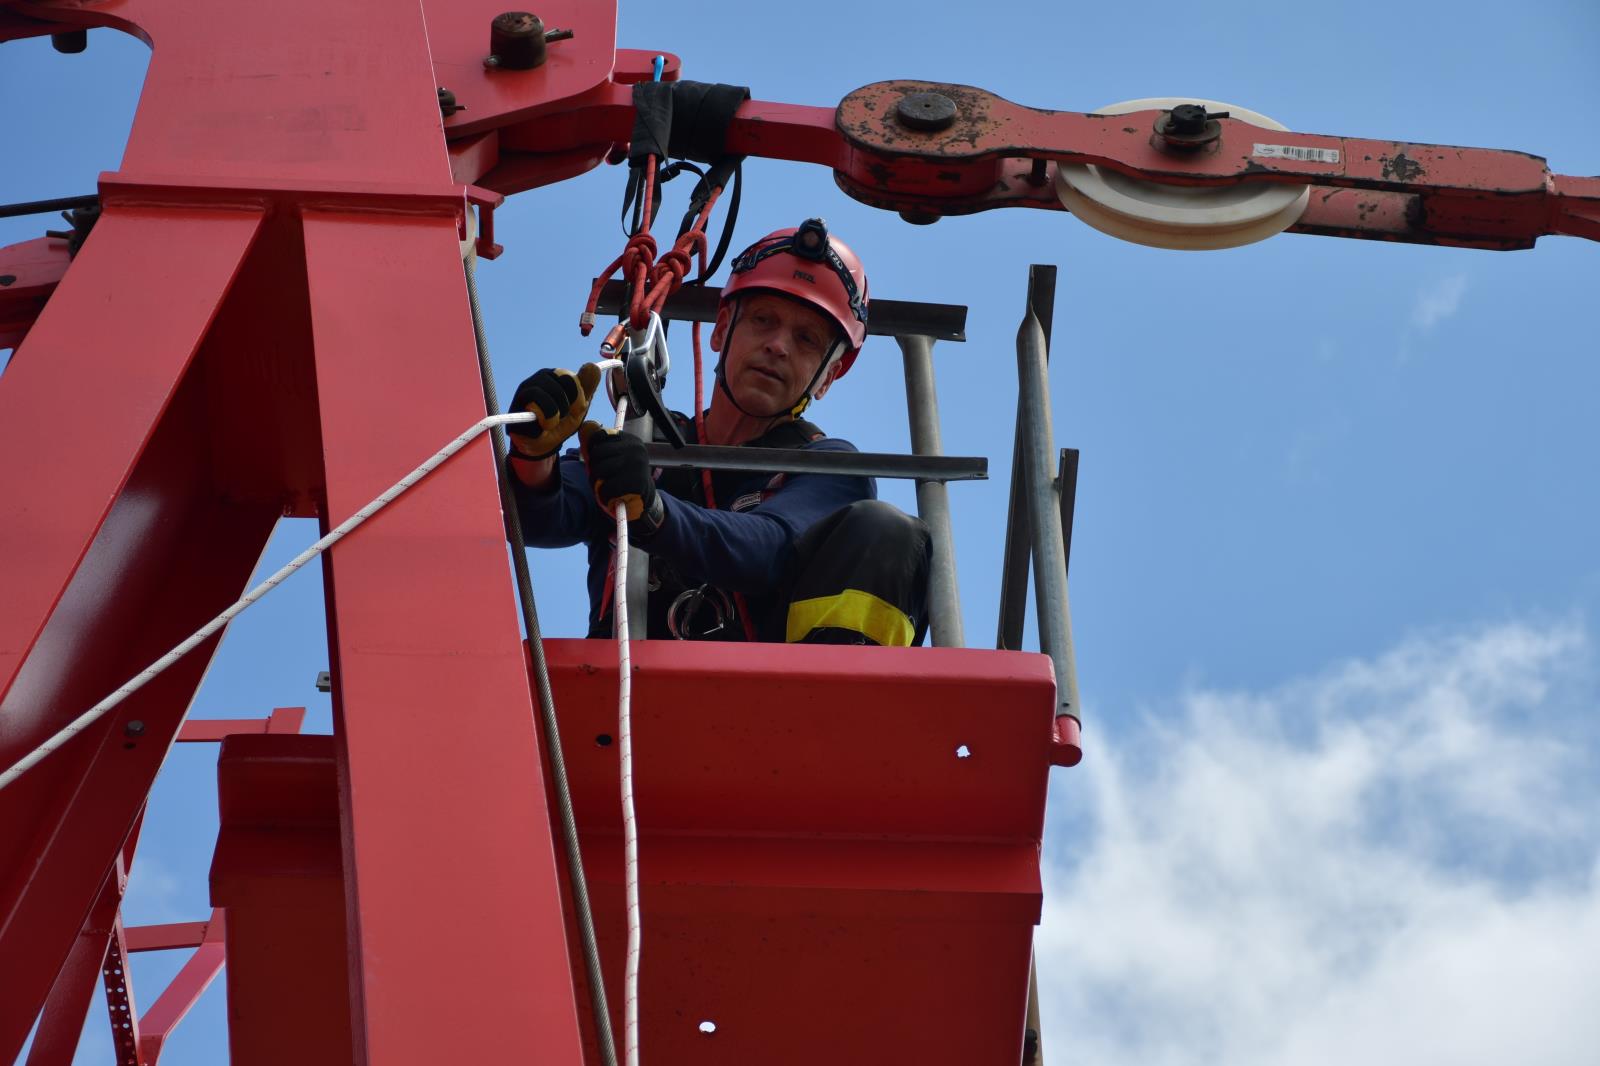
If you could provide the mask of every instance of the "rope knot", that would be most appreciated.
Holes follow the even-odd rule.
[[[652,286],[666,284],[669,289],[669,293],[678,289],[692,268],[693,262],[690,252],[680,246],[672,249],[657,262],[652,279]]]

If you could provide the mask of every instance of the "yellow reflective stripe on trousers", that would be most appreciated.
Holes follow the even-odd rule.
[[[910,647],[915,632],[913,624],[907,615],[885,600],[860,590],[848,589],[838,594],[797,601],[790,605],[787,616],[786,637],[787,642],[798,642],[815,628],[836,628],[859,633],[881,646]]]

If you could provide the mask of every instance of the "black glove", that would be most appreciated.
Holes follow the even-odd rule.
[[[532,423],[515,423],[508,426],[515,457],[536,460],[551,457],[581,424],[601,378],[601,370],[593,363],[583,365],[577,374],[564,369],[541,369],[518,385],[509,409],[513,412],[530,412],[539,419]]]
[[[579,430],[581,452],[596,500],[607,515],[613,515],[618,502],[625,505],[627,518],[640,535],[648,537],[658,529],[664,517],[664,506],[656,489],[644,442],[637,437],[588,421]]]

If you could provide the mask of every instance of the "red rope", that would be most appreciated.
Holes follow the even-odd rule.
[[[639,232],[630,238],[622,253],[595,279],[580,322],[580,332],[587,337],[594,326],[600,294],[607,280],[620,269],[631,285],[632,294],[627,317],[631,328],[642,329],[647,325],[650,312],[660,313],[671,295],[681,288],[697,258],[701,273],[705,272],[708,243],[706,229],[712,211],[722,192],[721,186],[713,189],[693,226],[678,238],[667,252],[657,260],[657,245],[649,230],[655,207],[651,190],[654,182],[655,162],[653,156],[647,165],[642,223]]]
[[[670,250],[656,260],[657,246],[650,232],[656,159],[652,156],[647,163],[640,230],[630,238],[622,253],[595,279],[579,325],[582,335],[588,336],[593,328],[600,294],[606,281],[620,269],[632,284],[632,296],[628,312],[629,325],[636,330],[646,328],[650,312],[660,313],[671,295],[681,287],[697,259],[701,275],[706,273],[708,242],[706,228],[722,188],[714,187],[694,224],[679,237]],[[695,322],[692,331],[694,355],[694,420],[698,441],[705,441],[703,357],[700,323]],[[734,593],[736,607],[746,639],[752,643],[758,638],[743,593]],[[701,469],[702,487],[707,509],[717,510],[711,471]],[[622,324],[610,330],[603,346],[613,349],[621,342]],[[601,614],[608,605],[603,597]]]
[[[692,328],[692,338],[694,358],[694,401],[696,440],[705,443],[704,405],[703,352],[701,338],[701,323],[695,322]],[[676,254],[690,238],[694,238],[701,274],[705,274],[707,241],[705,227],[712,208],[721,191],[720,187],[713,191],[695,226],[685,233],[672,254]],[[748,606],[743,593],[734,592],[735,605],[747,642],[756,642],[757,636]],[[712,474],[709,469],[702,468],[701,474],[703,493],[708,509],[717,510]]]

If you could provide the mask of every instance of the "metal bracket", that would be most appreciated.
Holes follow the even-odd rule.
[[[659,314],[653,311],[644,330],[625,329],[621,348],[613,354],[623,361],[623,377],[631,412],[649,416],[674,448],[683,448],[687,442],[664,403],[660,392],[670,369],[670,355],[666,341],[664,324]],[[614,405],[617,399],[617,380],[614,376],[608,380],[608,390]]]

